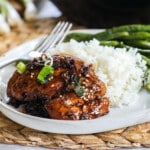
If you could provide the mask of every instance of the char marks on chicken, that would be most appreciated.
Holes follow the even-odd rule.
[[[7,94],[10,99],[9,104],[17,107],[21,105],[24,112],[31,115],[49,118],[57,119],[72,120],[76,120],[91,119],[99,117],[108,113],[109,109],[109,98],[105,97],[106,89],[106,85],[96,76],[92,65],[86,65],[83,61],[76,57],[62,54],[58,55],[54,55],[50,58],[52,62],[51,65],[54,70],[53,74],[45,78],[46,82],[43,84],[38,81],[37,77],[39,73],[44,66],[49,60],[49,56],[43,54],[42,56],[31,61],[27,65],[26,71],[24,73],[20,73],[16,70],[8,82],[7,90]]]

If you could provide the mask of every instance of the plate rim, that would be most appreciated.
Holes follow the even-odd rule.
[[[33,116],[26,114],[23,113],[18,111],[13,108],[9,108],[10,106],[6,104],[1,104],[4,103],[0,101],[0,109],[8,108],[7,109],[7,113],[10,112],[17,113],[17,115],[21,116],[19,117],[24,117],[30,119],[34,119],[42,121],[48,121],[49,124],[49,122],[58,123],[63,123],[65,124],[66,122],[70,124],[72,122],[74,123],[75,122],[76,125],[81,124],[81,122],[86,124],[94,120],[98,120],[102,118],[103,117],[95,118],[97,119],[87,120],[72,120],[74,121],[69,120],[62,120],[50,119],[38,117]],[[53,131],[50,129],[49,131],[41,130],[41,131],[56,133],[67,134],[86,134],[102,132],[112,130],[112,129],[107,130],[103,130],[95,131],[93,129],[93,133],[92,131],[86,132],[85,131],[79,132],[78,130],[70,132],[66,131],[61,131],[63,132],[57,131]],[[39,39],[40,40],[43,36],[39,37],[29,41],[27,41],[12,49],[10,50],[13,54],[13,50],[15,53],[16,48],[21,49],[23,48],[23,46],[33,42],[37,43]],[[98,32],[102,30],[103,29],[80,29],[76,30],[69,31],[71,32],[86,32],[88,31],[93,33],[93,31],[96,32]],[[138,124],[138,120],[136,120],[136,123],[132,123],[128,125],[130,126],[133,125]],[[150,112],[150,108],[148,109],[146,109],[144,113]],[[5,111],[3,109],[2,113],[4,113],[4,115],[7,115]],[[25,126],[29,127],[34,129],[36,129],[28,125]],[[150,121],[150,116],[149,114],[149,119],[144,121]],[[120,125],[120,128],[125,127],[127,127],[122,125],[121,127]],[[13,117],[13,121],[17,122],[14,119]],[[0,75],[1,73],[1,71],[4,69],[0,70]],[[12,119],[8,116],[6,116],[10,119]],[[40,130],[40,129],[35,128],[38,130]],[[133,113],[131,116],[133,115],[133,117],[134,117]],[[22,123],[18,122],[16,123],[20,123],[20,124]],[[143,118],[142,116],[141,120]],[[141,111],[139,114],[140,115]],[[117,128],[112,128],[115,129]],[[111,113],[110,111],[109,113]],[[9,51],[8,52],[9,54]],[[5,55],[4,56],[5,58]],[[145,114],[144,115],[145,117]]]

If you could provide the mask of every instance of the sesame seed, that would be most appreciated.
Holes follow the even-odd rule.
[[[89,80],[87,79],[84,80],[88,83],[89,83]]]
[[[93,90],[90,90],[91,93],[93,93]]]
[[[82,82],[82,84],[86,84],[86,82]]]
[[[89,99],[92,97],[89,95],[86,97]]]
[[[88,92],[88,90],[89,89],[85,88],[85,92]]]
[[[91,75],[87,74],[86,73],[86,77],[89,77]]]
[[[48,80],[50,81],[51,80],[55,77],[51,76]]]
[[[35,74],[34,73],[33,71],[30,75],[31,78],[33,78]]]
[[[51,87],[54,87],[54,84],[52,84]]]

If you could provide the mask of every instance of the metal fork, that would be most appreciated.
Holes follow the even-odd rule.
[[[28,53],[28,55],[29,57],[32,52],[46,53],[49,49],[53,47],[57,44],[60,44],[63,40],[66,35],[71,28],[72,26],[72,24],[68,22],[60,22],[62,21],[58,22],[52,31],[44,38],[35,46],[35,48]],[[21,60],[25,60],[24,56],[17,58],[7,59],[0,63],[0,69],[1,69],[6,66],[14,62]]]

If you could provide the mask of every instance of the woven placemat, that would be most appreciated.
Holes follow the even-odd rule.
[[[112,131],[94,134],[82,135],[65,135],[49,133],[42,132],[25,127],[14,122],[10,120],[0,113],[0,142],[10,144],[16,144],[32,146],[40,146],[44,147],[60,149],[64,148],[71,149],[108,149],[127,148],[150,147],[150,122],[142,124],[116,130]],[[37,37],[46,33],[54,26],[59,19],[52,19],[38,20],[34,22],[29,22],[20,27],[12,29],[11,33],[6,35],[0,36],[0,55],[12,48],[24,42]],[[77,28],[80,26],[76,26],[73,28]]]

